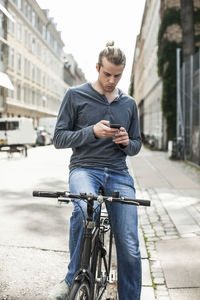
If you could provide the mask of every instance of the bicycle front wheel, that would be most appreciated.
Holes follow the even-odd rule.
[[[75,282],[71,290],[69,300],[92,300],[91,297],[91,292],[90,287],[88,281],[84,280],[83,282]]]

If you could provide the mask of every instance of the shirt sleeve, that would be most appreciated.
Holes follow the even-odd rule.
[[[125,147],[121,145],[119,146],[122,151],[127,155],[132,156],[136,155],[140,150],[142,145],[142,143],[140,129],[138,117],[137,105],[136,104],[134,100],[133,112],[131,124],[128,132],[129,136],[129,144]]]
[[[96,139],[94,135],[93,129],[93,125],[77,130],[74,129],[76,120],[77,112],[76,100],[73,96],[73,92],[69,89],[65,95],[60,108],[54,133],[53,142],[54,146],[58,149],[69,148],[79,147],[85,144],[90,143]]]

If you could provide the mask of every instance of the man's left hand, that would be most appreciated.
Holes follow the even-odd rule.
[[[127,145],[128,147],[129,142],[129,138],[128,133],[127,133],[125,128],[124,127],[120,127],[120,131],[119,129],[118,133],[116,133],[114,137],[113,142],[117,144],[121,144],[126,147]]]

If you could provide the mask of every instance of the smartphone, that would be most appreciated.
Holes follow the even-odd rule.
[[[110,124],[110,128],[113,128],[120,129],[121,125],[119,124]]]

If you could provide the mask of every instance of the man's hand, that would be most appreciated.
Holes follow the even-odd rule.
[[[129,142],[129,138],[128,133],[127,133],[125,128],[124,127],[120,127],[120,129],[114,136],[113,142],[117,144],[121,144],[126,147],[127,145],[128,147]]]
[[[119,132],[119,130],[115,128],[110,128],[110,122],[105,120],[101,120],[101,121],[94,125],[93,127],[93,131],[96,137],[99,138],[106,138],[114,136]]]

